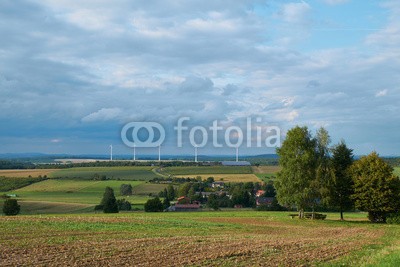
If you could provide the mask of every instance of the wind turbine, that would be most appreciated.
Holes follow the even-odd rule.
[[[133,150],[133,154],[134,152],[133,159],[135,162],[136,160],[136,146],[134,143]]]
[[[110,145],[110,161],[114,160],[113,159],[113,147],[114,146]]]
[[[159,151],[158,155],[159,153],[158,157],[158,161],[161,161],[161,145],[159,145],[158,153]]]
[[[239,147],[236,147],[236,162],[238,162],[239,156]]]
[[[198,148],[199,147],[195,146],[195,160],[196,164],[198,161]]]

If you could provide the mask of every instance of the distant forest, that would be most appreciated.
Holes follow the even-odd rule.
[[[56,163],[48,164],[50,163],[34,163],[30,161],[25,161],[21,159],[13,159],[9,160],[0,160],[0,169],[61,169],[77,167],[108,167],[131,166],[161,166],[165,167],[180,166],[201,166],[220,165],[220,162],[216,161],[199,162],[179,161],[165,161],[161,162],[155,161],[150,161],[144,162],[140,161],[120,161],[116,160],[112,161],[102,161],[83,163],[70,163],[66,164]],[[263,165],[274,166],[278,165],[278,158],[262,158],[253,157],[249,158],[244,158],[240,160],[248,161],[253,165]],[[387,157],[383,158],[387,163],[394,167],[400,167],[400,157]]]

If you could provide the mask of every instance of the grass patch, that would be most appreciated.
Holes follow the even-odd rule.
[[[149,198],[147,194],[152,193],[157,194],[162,186],[157,185],[157,188],[153,188],[146,187],[146,191],[141,191],[140,186],[138,189],[137,186],[143,185],[144,181],[117,181],[113,180],[101,181],[88,181],[82,180],[80,181],[74,180],[54,179],[51,179],[36,183],[11,192],[10,193],[18,195],[19,200],[26,201],[41,202],[66,203],[91,204],[92,205],[99,204],[105,189],[108,186],[114,189],[114,192],[117,198],[122,198],[119,191],[121,184],[131,184],[137,195],[123,197],[135,204],[144,204]]]
[[[158,175],[152,171],[152,167],[148,166],[124,166],[122,167],[80,167],[64,169],[59,170],[52,172],[50,177],[61,178],[73,178],[90,180],[94,178],[94,175],[105,176],[109,179],[114,180],[120,179],[121,180],[143,180],[141,181],[151,180]]]
[[[28,178],[4,177],[0,177],[0,192],[6,192],[12,190],[13,190],[27,186],[34,183],[39,182],[43,180],[43,178]]]

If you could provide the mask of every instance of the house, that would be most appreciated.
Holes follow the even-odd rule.
[[[191,211],[199,211],[201,207],[200,203],[196,201],[192,202],[194,203],[188,204],[180,204],[178,203],[174,205],[169,207],[167,210],[168,211],[184,212]]]
[[[255,197],[260,197],[264,195],[266,191],[264,190],[257,190],[255,194]]]
[[[185,196],[182,196],[177,199],[177,204],[190,204],[191,201],[190,198],[189,198]]]
[[[273,197],[257,197],[256,200],[256,205],[259,206],[264,205],[271,206],[275,198]]]
[[[211,187],[214,188],[223,188],[225,187],[225,183],[223,182],[213,182],[212,184],[211,182]]]

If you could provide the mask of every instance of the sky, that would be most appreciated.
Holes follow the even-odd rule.
[[[367,154],[374,150],[384,156],[400,155],[400,0],[303,0],[246,0],[214,1],[194,0],[119,0],[115,1],[95,0],[78,1],[62,0],[1,0],[0,6],[0,153],[106,154],[111,143],[116,154],[131,153],[132,149],[121,142],[121,130],[128,122],[158,122],[165,130],[166,136],[162,146],[163,153],[172,154],[193,153],[193,145],[190,141],[190,134],[194,127],[206,127],[208,138],[206,145],[198,148],[200,154],[220,154],[233,153],[234,149],[222,141],[228,137],[238,141],[239,131],[227,131],[227,127],[239,127],[245,134],[248,120],[252,119],[251,129],[261,128],[263,142],[268,136],[268,127],[279,127],[279,142],[284,141],[285,133],[296,125],[307,126],[313,134],[321,126],[329,131],[333,145],[343,138],[356,155]],[[250,147],[244,142],[240,149],[240,154],[257,154],[274,153],[275,147]],[[182,148],[177,146],[177,132],[174,128],[181,117],[188,117],[184,124]],[[222,147],[214,147],[209,129],[215,120],[223,129],[213,138],[222,142]],[[140,153],[157,153],[157,148],[138,148]],[[193,130],[194,139],[199,143],[205,133]],[[150,133],[141,129],[138,138],[145,139]],[[251,144],[257,141],[252,135]]]

